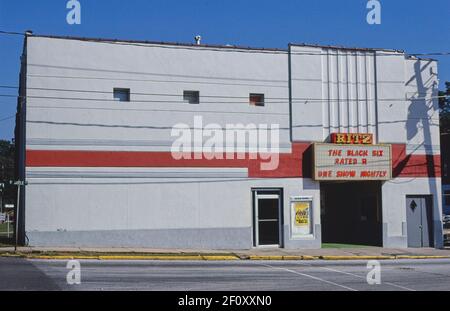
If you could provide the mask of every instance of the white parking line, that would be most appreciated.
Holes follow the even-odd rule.
[[[354,289],[344,285],[339,284],[317,277],[307,274],[299,272],[285,268],[280,267],[276,267],[266,264],[260,264],[260,265],[268,267],[274,269],[282,270],[306,277],[323,282],[336,286],[352,291],[359,291],[356,289]]]
[[[342,271],[335,269],[325,267],[309,265],[312,267],[316,267],[330,271],[331,271],[348,275],[353,276],[364,279],[366,279],[367,278],[348,272]],[[382,282],[385,284],[395,287],[410,291],[416,291],[416,290],[399,285],[389,282]]]

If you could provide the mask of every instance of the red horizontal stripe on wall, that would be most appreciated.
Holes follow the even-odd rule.
[[[311,143],[293,143],[292,146],[292,153],[288,154],[283,153],[279,155],[279,164],[277,170],[260,170],[260,161],[250,161],[249,172],[249,177],[262,178],[283,178],[306,177],[311,177],[311,173],[304,169],[304,163],[311,163],[308,157],[310,151]],[[263,161],[267,163],[267,160]]]
[[[274,170],[261,170],[261,164],[271,159],[250,159],[248,152],[243,159],[238,159],[236,153],[233,159],[215,159],[209,160],[203,156],[199,159],[185,159],[175,160],[170,152],[138,152],[116,151],[55,151],[27,150],[26,167],[183,167],[248,168],[249,177],[258,178],[288,178],[299,177],[312,178],[312,158],[311,143],[292,143],[292,153],[279,155],[278,167]],[[407,155],[405,144],[394,144],[392,147],[393,177],[441,177],[440,155]]]
[[[406,145],[402,144],[393,144],[392,147],[393,177],[441,177],[441,159],[440,155],[406,155]]]
[[[247,161],[238,159],[230,160],[225,160],[215,159],[209,160],[203,159],[183,159],[177,160],[173,158],[171,152],[139,152],[117,151],[64,151],[60,150],[54,151],[47,151],[27,150],[27,166],[32,167],[247,167]]]
[[[288,154],[280,154],[278,166],[275,170],[261,170],[261,164],[270,161],[270,159],[249,159],[249,153],[245,154],[245,159],[238,159],[235,153],[233,159],[226,159],[225,154],[223,159],[208,159],[203,156],[199,159],[192,158],[175,160],[170,152],[138,152],[116,151],[75,151],[59,150],[53,151],[31,150],[27,150],[26,167],[185,167],[248,168],[249,173],[249,177],[302,177],[302,162],[303,154],[311,144],[303,143],[292,145],[292,153]]]

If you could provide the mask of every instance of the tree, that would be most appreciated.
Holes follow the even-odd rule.
[[[441,132],[442,134],[446,134],[450,133],[450,82],[447,81],[445,84],[446,86],[446,91],[440,91],[439,94],[440,98],[439,98],[440,120],[440,126]],[[442,96],[446,96],[447,97],[442,97]]]
[[[6,140],[0,140],[0,180],[4,182],[8,180],[13,179],[14,168],[15,156],[15,147],[14,143]]]
[[[4,184],[0,188],[0,206],[2,206],[1,210],[3,210],[3,204],[15,204],[16,200],[16,187],[9,184],[9,181],[14,180],[15,170],[15,143],[5,140],[0,140],[0,184]]]

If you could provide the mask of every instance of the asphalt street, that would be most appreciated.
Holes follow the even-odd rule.
[[[286,290],[301,291],[372,291],[383,290],[392,291],[441,290],[450,291],[450,260],[389,260],[381,261],[381,284],[371,285],[367,284],[367,261],[118,261],[80,260],[81,285],[69,285],[66,280],[67,272],[67,260],[34,260],[14,258],[0,258],[0,290],[70,290],[87,290],[91,291],[106,290],[137,290],[208,291],[212,290],[225,291],[229,290],[238,291]]]

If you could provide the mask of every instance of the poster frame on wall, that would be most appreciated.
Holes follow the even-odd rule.
[[[294,196],[290,198],[290,239],[293,240],[297,239],[314,238],[315,232],[314,233],[313,212],[313,196]],[[304,204],[308,205],[308,226],[302,226],[298,224],[296,217],[298,205],[304,205]]]

